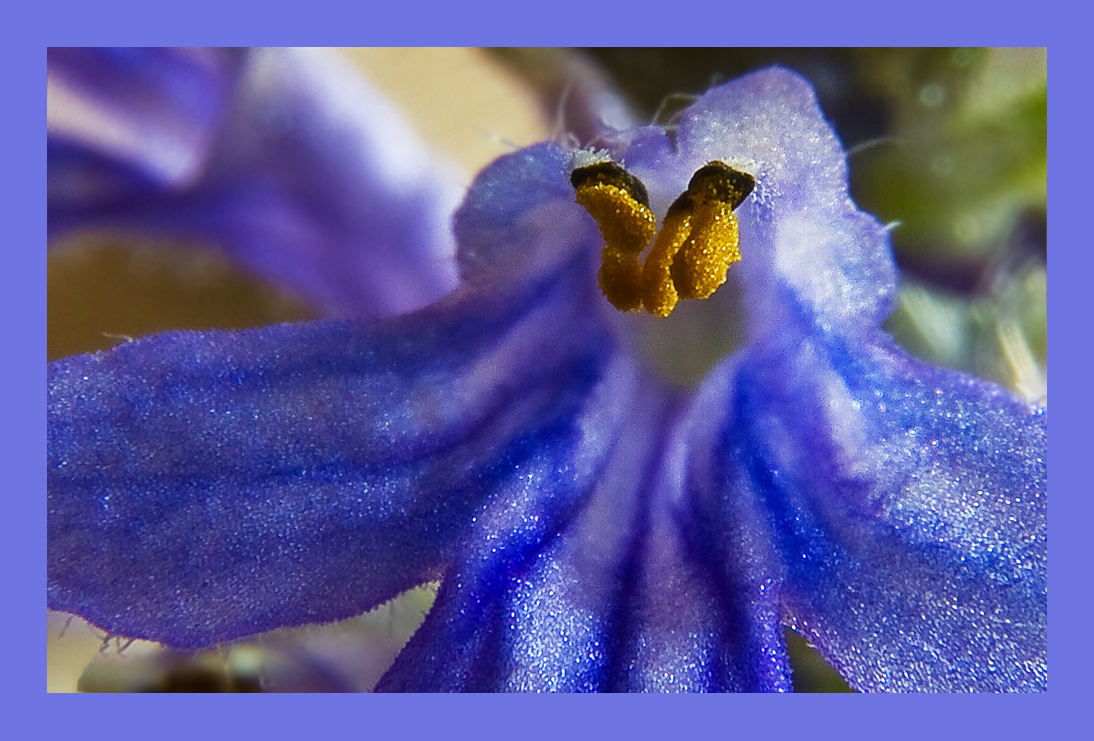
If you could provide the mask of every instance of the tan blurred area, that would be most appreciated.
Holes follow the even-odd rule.
[[[477,171],[501,155],[542,140],[548,136],[548,128],[539,112],[537,99],[526,85],[482,50],[454,48],[356,48],[340,50],[412,120],[417,132],[428,145],[460,166],[468,175],[468,184]]]
[[[52,359],[109,347],[124,339],[169,329],[239,328],[310,318],[311,309],[229,265],[211,251],[180,245],[147,250],[100,235],[86,235],[69,239],[48,263],[48,359]],[[468,184],[480,168],[508,151],[546,138],[549,131],[531,91],[486,53],[476,49],[446,48],[339,49],[364,75],[402,109],[427,144],[465,172]],[[47,691],[72,693],[90,661],[126,661],[125,656],[139,657],[157,650],[156,645],[137,641],[118,656],[119,643],[79,619],[57,613],[47,616]],[[398,610],[396,604],[392,614],[408,614],[413,622],[421,619],[420,609]]]
[[[135,250],[110,235],[83,233],[55,246],[48,265],[48,360],[110,347],[123,339],[176,328],[237,328],[310,318],[311,311],[286,294],[230,266],[219,255],[195,245],[157,245],[155,250]],[[482,50],[454,48],[424,49],[391,48],[387,49],[344,49],[338,51],[402,109],[425,143],[440,157],[462,169],[469,184],[478,170],[507,151],[544,139],[548,130],[530,90]],[[51,114],[62,107],[51,101]]]

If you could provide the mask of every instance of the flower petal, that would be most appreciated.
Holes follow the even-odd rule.
[[[335,57],[317,50],[261,50],[251,53],[232,88],[234,99],[222,100],[231,69],[190,80],[189,95],[221,115],[196,136],[175,138],[170,148],[185,165],[169,168],[159,162],[160,120],[182,118],[159,104],[180,83],[176,66],[147,64],[143,57],[132,64],[111,52],[87,53],[95,62],[96,75],[79,75],[86,62],[68,64],[68,56],[51,57],[51,76],[79,81],[73,88],[103,120],[135,122],[129,128],[150,143],[120,153],[103,135],[75,137],[54,127],[49,143],[51,237],[76,228],[97,228],[152,238],[211,242],[242,264],[335,314],[347,316],[383,315],[413,310],[449,292],[457,282],[450,219],[464,188],[455,174],[427,154],[399,116]]]
[[[533,481],[549,484],[505,493],[477,521],[459,568],[446,579],[425,625],[404,650],[376,689],[390,691],[749,691],[790,689],[789,670],[773,593],[756,595],[712,578],[711,552],[696,550],[684,524],[680,498],[685,450],[678,430],[680,401],[652,382],[635,383],[634,367],[623,366],[605,376],[614,379],[609,395],[627,401],[622,433],[613,443],[608,463],[577,507],[559,508],[560,494],[569,505],[574,496],[537,471]]]
[[[735,211],[740,223],[741,262],[730,269],[730,278],[745,297],[751,340],[780,331],[786,304],[806,304],[826,326],[877,326],[891,311],[895,285],[895,270],[885,231],[874,218],[857,210],[848,193],[846,159],[837,137],[823,117],[809,82],[788,70],[772,67],[711,90],[682,112],[668,132],[653,126],[619,134],[607,145],[647,187],[654,212],[662,216],[699,168],[715,159],[754,176],[756,184],[752,195]]]
[[[550,615],[539,611],[536,598],[527,594],[544,575],[557,568],[556,546],[578,512],[584,510],[604,474],[605,454],[615,448],[617,430],[627,435],[632,428],[625,416],[634,395],[636,376],[633,365],[621,357],[606,371],[589,407],[599,418],[586,413],[576,422],[599,443],[594,475],[573,476],[575,470],[588,469],[589,462],[559,466],[533,447],[521,446],[511,460],[513,473],[508,484],[477,515],[453,567],[448,573],[427,620],[376,688],[380,691],[482,691],[548,689],[579,689],[598,681],[603,651],[584,655],[580,647],[607,630],[597,615],[577,616],[572,605],[553,605]],[[551,637],[566,643],[562,652],[529,649],[528,643],[550,638],[526,623],[534,617],[565,623]],[[594,603],[598,587],[615,588],[592,563],[589,575],[600,579],[583,585]],[[564,667],[567,662],[580,664],[568,673]],[[560,442],[572,433],[562,426]],[[534,632],[526,635],[521,629],[531,627]],[[549,662],[558,664],[555,675]]]
[[[712,544],[728,583],[752,594],[778,589],[786,620],[809,638],[860,689],[1001,690],[1046,687],[1046,424],[1043,411],[1024,404],[996,387],[911,360],[877,329],[892,307],[894,272],[885,231],[872,217],[857,211],[847,195],[845,156],[804,80],[782,69],[756,73],[711,91],[682,113],[669,133],[650,128],[619,135],[610,146],[646,184],[656,212],[677,196],[697,168],[716,158],[756,176],[756,191],[738,210],[743,260],[729,273],[746,299],[749,335],[745,353],[724,364],[695,401],[689,484],[698,543]]]
[[[779,582],[786,617],[857,689],[960,691],[1046,690],[1047,683],[1047,422],[1044,410],[1019,401],[992,384],[931,367],[906,355],[880,333],[851,340],[802,321],[797,330],[785,328],[780,341],[751,351],[718,382],[732,384],[732,409],[716,432],[716,479],[721,481],[715,507],[750,557],[770,569],[769,576]]]
[[[216,132],[226,116],[245,58],[244,51],[225,49],[51,48],[47,50],[49,101],[48,129],[51,142],[66,142],[143,175],[153,188],[185,187],[199,176],[212,149]],[[51,157],[50,203],[102,200],[102,194],[87,186],[93,181],[72,177],[73,171],[66,167],[55,167]],[[58,221],[51,212],[51,227]]]
[[[107,353],[72,358],[49,365],[49,607],[79,614],[110,632],[194,648],[277,627],[350,617],[441,574],[473,516],[495,492],[535,483],[519,479],[519,460],[531,459],[557,483],[582,491],[595,471],[616,402],[612,396],[586,403],[613,353],[614,341],[574,292],[587,290],[588,260],[582,254],[524,291],[504,297],[463,293],[430,310],[376,324],[337,322],[285,325],[240,333],[185,333],[162,335],[121,345]]]
[[[584,254],[590,259],[598,259],[602,240],[595,221],[576,203],[574,191],[569,179],[573,164],[573,153],[556,144],[548,142],[531,146],[500,158],[483,170],[472,185],[455,218],[455,231],[459,245],[457,258],[461,280],[491,291],[502,293],[522,290],[523,283],[556,269],[559,264],[573,259],[575,254]],[[588,306],[590,311],[605,304],[598,291]],[[589,273],[589,285],[595,287],[595,270],[594,266]]]

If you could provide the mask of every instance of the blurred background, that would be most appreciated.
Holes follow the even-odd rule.
[[[886,326],[905,347],[928,360],[998,382],[1028,399],[1047,406],[1047,54],[1045,49],[960,49],[342,49],[338,53],[399,106],[431,149],[462,171],[468,185],[481,167],[515,148],[566,134],[579,145],[592,136],[591,107],[615,124],[664,122],[707,88],[761,67],[779,63],[808,77],[849,155],[852,197],[889,226],[901,280],[899,304]],[[115,639],[68,615],[52,614],[47,618],[48,691],[269,691],[370,689],[426,615],[436,584],[418,589],[368,614],[336,625],[280,631],[194,655],[170,653],[153,644]],[[48,265],[48,359],[107,348],[122,339],[169,329],[237,328],[317,317],[311,308],[236,268],[202,245],[124,244],[105,234],[76,234],[52,245]],[[797,691],[848,691],[845,683],[799,638],[788,632]],[[49,117],[66,115],[63,104],[50,90]]]

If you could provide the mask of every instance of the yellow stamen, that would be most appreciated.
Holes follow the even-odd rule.
[[[646,190],[640,181],[614,162],[601,162],[574,170],[570,176],[578,201],[597,222],[604,240],[598,280],[603,293],[617,309],[636,312],[643,304],[650,313],[664,317],[669,316],[680,298],[707,298],[726,281],[728,268],[740,259],[738,223],[733,211],[753,191],[753,176],[735,170],[721,162],[714,161],[699,169],[692,178],[686,191],[670,207],[655,243],[643,267],[637,259],[656,232],[655,218],[649,208]]]
[[[656,220],[648,205],[648,197],[642,183],[613,162],[602,162],[590,166],[577,169],[571,174],[571,181],[575,189],[577,202],[596,220],[604,240],[598,280],[603,293],[616,308],[625,311],[638,311],[641,306],[641,280],[642,270],[638,258],[656,231]]]
[[[676,255],[671,267],[671,278],[681,298],[706,299],[726,281],[728,268],[731,264],[740,260],[738,222],[730,207],[718,201],[697,203],[692,219],[692,231]]]
[[[663,317],[669,316],[679,300],[679,296],[670,273],[674,258],[692,230],[692,215],[688,197],[685,193],[670,207],[656,240],[643,268],[643,304],[650,313]]]
[[[671,268],[671,276],[677,291],[682,298],[706,299],[724,283],[730,266],[741,259],[739,248],[739,226],[733,211],[750,193],[754,185],[752,177],[734,170],[720,162],[711,162],[696,172],[692,178],[687,191],[692,205],[691,233],[678,252]]]
[[[606,244],[602,251],[600,268],[597,275],[600,288],[605,297],[620,311],[635,312],[641,308],[642,267],[637,257],[611,248]]]

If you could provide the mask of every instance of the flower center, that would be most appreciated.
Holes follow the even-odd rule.
[[[733,211],[747,198],[756,184],[752,176],[715,160],[695,172],[686,191],[670,205],[659,232],[642,182],[614,162],[605,161],[574,169],[570,175],[577,201],[596,220],[605,241],[597,280],[606,299],[620,311],[638,312],[643,305],[650,314],[669,317],[681,298],[707,299],[725,282],[729,266],[740,260],[738,223]],[[643,265],[638,258],[656,234],[656,239]]]

